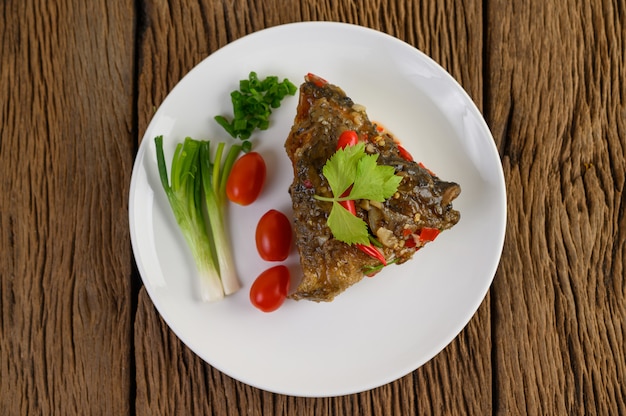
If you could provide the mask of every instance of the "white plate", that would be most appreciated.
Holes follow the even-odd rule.
[[[178,337],[203,360],[235,379],[272,392],[298,396],[336,396],[368,390],[404,376],[428,361],[456,337],[478,308],[494,277],[503,245],[506,219],[505,185],[500,160],[488,127],[470,98],[448,73],[423,53],[393,37],[362,27],[337,23],[308,22],[279,26],[246,36],[213,53],[185,76],[162,103],[145,133],[134,166],[130,190],[129,215],[132,244],[138,268],[146,289],[159,312]],[[202,303],[197,296],[194,263],[180,234],[159,181],[155,155],[154,136],[163,135],[168,169],[175,144],[188,136],[199,139],[232,140],[212,119],[216,114],[232,114],[229,95],[252,70],[261,76],[277,75],[299,85],[310,71],[342,87],[355,102],[365,105],[371,118],[386,125],[412,154],[444,179],[459,182],[463,192],[454,204],[462,215],[459,223],[421,251],[407,264],[390,266],[374,278],[361,281],[329,303],[287,301],[277,312],[266,314],[255,309],[248,300],[249,287],[258,274],[274,264],[259,259],[254,243],[254,230],[259,217],[272,207],[291,214],[291,202],[287,190],[292,178],[291,166],[283,147],[296,111],[297,95],[284,100],[281,107],[273,112],[270,130],[254,135],[254,149],[263,155],[269,168],[266,186],[260,199],[248,207],[231,206],[229,223],[243,290],[215,304]],[[294,251],[285,263],[298,274],[298,258]]]

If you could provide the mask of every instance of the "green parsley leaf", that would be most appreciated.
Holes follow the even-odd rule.
[[[335,238],[348,244],[360,244],[369,245],[368,228],[367,224],[360,218],[352,214],[337,202],[333,202],[333,207],[327,220],[327,224],[332,231]]]
[[[382,202],[391,197],[397,190],[402,178],[395,174],[395,170],[392,166],[378,165],[377,160],[379,155],[370,155],[365,152],[365,143],[359,143],[338,150],[329,158],[323,168],[323,174],[329,183],[333,196],[329,198],[316,195],[316,199],[333,203],[327,222],[335,238],[348,244],[369,244],[369,230],[366,222],[352,214],[339,203],[343,201],[366,199]]]
[[[326,178],[334,195],[339,196],[343,194],[354,182],[357,175],[357,170],[360,159],[365,155],[364,150],[364,143],[359,143],[354,146],[348,146],[335,152],[323,167],[323,174]]]
[[[375,155],[365,155],[360,158],[357,167],[357,172],[352,189],[350,193],[350,199],[367,199],[382,202],[389,198],[395,193],[402,177],[395,175],[395,169],[391,166],[377,165],[378,154]]]

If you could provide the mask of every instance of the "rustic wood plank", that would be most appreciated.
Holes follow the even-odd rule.
[[[421,369],[393,383],[364,393],[335,398],[296,398],[268,393],[240,383],[221,373],[199,359],[178,340],[159,317],[143,288],[140,294],[135,324],[135,357],[137,368],[137,390],[136,411],[138,415],[203,413],[237,415],[282,414],[286,415],[351,414],[485,414],[491,411],[491,365],[490,302],[488,297],[470,324],[450,346]],[[449,70],[481,106],[483,89],[482,78],[482,1],[392,1],[370,0],[362,3],[349,1],[304,1],[296,2],[264,1],[248,2],[235,0],[229,2],[203,1],[146,3],[143,8],[145,29],[141,37],[138,85],[139,134],[145,130],[153,113],[173,86],[195,65],[218,48],[244,35],[269,26],[303,20],[336,20],[364,25],[390,33],[422,49]]]
[[[0,414],[125,414],[130,411],[129,392],[131,381],[131,261],[126,208],[133,149],[133,2],[41,1],[0,1],[0,167],[2,173],[0,183],[0,282]]]
[[[489,1],[488,64],[488,120],[501,150],[508,187],[509,203],[508,234],[499,274],[492,289],[494,347],[497,393],[494,399],[498,414],[626,414],[626,347],[626,292],[624,262],[626,255],[625,175],[626,167],[626,24],[623,2],[554,2]]]

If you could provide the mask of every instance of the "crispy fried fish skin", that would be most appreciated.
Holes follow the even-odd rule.
[[[294,179],[289,189],[293,205],[296,243],[304,276],[290,297],[297,300],[329,301],[364,277],[364,270],[379,265],[378,261],[357,248],[335,239],[326,223],[332,204],[315,199],[313,195],[332,196],[331,190],[322,172],[323,166],[336,150],[338,137],[344,130],[355,130],[362,140],[366,140],[366,152],[378,155],[378,163],[395,167],[397,175],[404,177],[395,196],[382,203],[363,200],[356,202],[357,215],[367,222],[373,235],[383,244],[382,251],[386,259],[399,264],[408,260],[426,243],[418,238],[421,229],[427,227],[442,230],[449,229],[459,221],[460,215],[450,204],[461,192],[458,184],[441,180],[419,164],[402,157],[393,137],[381,131],[369,119],[363,107],[355,103],[338,87],[307,75],[301,87],[297,111],[291,131],[285,143],[285,149],[293,164]]]

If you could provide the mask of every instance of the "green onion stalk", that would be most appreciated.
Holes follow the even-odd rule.
[[[171,164],[171,185],[168,177],[163,148],[163,136],[156,136],[155,141],[158,167],[160,179],[176,221],[195,261],[199,276],[200,297],[204,301],[217,301],[241,288],[236,272],[225,222],[225,212],[227,204],[225,184],[233,164],[241,150],[241,146],[235,145],[230,148],[223,166],[221,161],[225,143],[219,143],[215,161],[211,162],[209,141],[200,141],[187,137],[184,142],[177,145]]]
[[[226,155],[224,163],[220,168],[225,146],[223,142],[219,143],[216,151],[215,160],[211,165],[209,142],[202,142],[200,149],[200,160],[206,206],[210,229],[213,237],[215,252],[224,293],[228,295],[234,293],[241,288],[234,263],[229,235],[226,229],[227,224],[226,215],[227,198],[225,189],[228,176],[236,159],[242,149],[240,145],[232,145]]]

